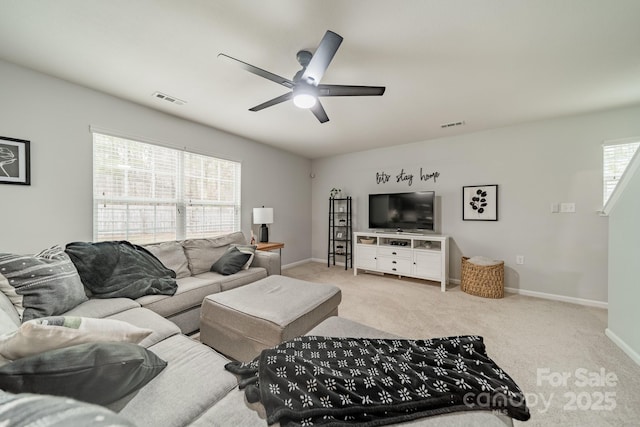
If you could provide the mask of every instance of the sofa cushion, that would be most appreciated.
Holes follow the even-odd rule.
[[[192,275],[195,275],[209,271],[211,267],[226,251],[228,246],[232,244],[236,244],[243,245],[247,243],[245,236],[242,232],[236,232],[213,238],[199,239],[189,239],[182,242],[189,264],[189,268]]]
[[[246,270],[242,270],[235,274],[227,276],[220,275],[219,273],[212,272],[202,273],[196,277],[209,280],[216,280],[219,284],[222,292],[232,289],[252,283],[268,276],[264,268],[254,268],[252,267]]]
[[[139,308],[140,304],[128,298],[112,298],[108,299],[90,299],[63,314],[69,316],[75,316],[99,318],[103,318],[128,310],[135,308]]]
[[[49,351],[16,360],[10,363],[0,366],[0,386],[3,390],[16,393],[27,392],[58,395],[79,399],[90,403],[107,404],[115,401],[139,389],[149,382],[166,367],[166,363],[152,352],[138,345],[129,343],[88,343]]]
[[[243,267],[252,258],[252,254],[241,251],[236,246],[230,246],[222,256],[211,266],[210,271],[216,272],[226,276],[239,272]]]
[[[229,360],[207,347],[183,335],[175,335],[149,348],[160,357],[168,362],[167,368],[157,377],[138,392],[107,406],[111,409],[131,420],[139,427],[175,427],[187,425],[204,411],[215,404],[237,385],[236,377],[225,370],[224,366]],[[226,425],[225,420],[217,420],[222,425]]]
[[[313,336],[311,335],[349,338],[350,337],[373,338],[388,339],[401,338],[398,336],[345,318],[334,316],[326,319],[309,331],[306,335]]]
[[[0,290],[9,298],[24,321],[36,318],[62,314],[68,310],[87,300],[86,295],[76,268],[60,246],[56,246],[35,255],[0,254]]]
[[[109,319],[97,319],[69,316],[59,316],[35,319],[25,322],[14,332],[0,336],[0,355],[6,359],[13,360],[52,350],[90,342],[123,342],[138,343],[151,334],[152,330],[137,327],[127,322]]]
[[[221,292],[220,280],[223,276],[216,273],[216,277],[188,277],[177,280],[178,288],[174,296],[170,297],[160,296],[145,296],[135,300],[144,307],[153,311],[164,317],[168,317],[177,313],[191,309],[200,305],[205,296],[216,293]]]
[[[133,309],[121,312],[109,317],[111,319],[123,321],[141,328],[148,328],[153,330],[152,334],[144,338],[139,344],[140,345],[147,348],[167,338],[180,333],[180,329],[172,322],[152,311],[144,308],[135,308]]]
[[[176,273],[176,279],[187,277],[191,275],[189,268],[188,261],[181,242],[179,241],[171,241],[167,242],[144,245],[144,247],[161,261],[164,266],[172,270]]]
[[[30,394],[26,393],[14,394],[0,391],[0,417],[3,421],[2,425],[8,427],[32,427],[36,426],[47,427],[78,427],[82,426],[103,427],[134,427],[133,423],[103,407],[71,399],[47,395]]]

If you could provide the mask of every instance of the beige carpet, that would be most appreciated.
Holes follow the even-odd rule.
[[[483,336],[489,356],[511,375],[525,393],[532,416],[530,421],[518,424],[527,426],[640,426],[640,367],[605,336],[604,331],[607,325],[607,310],[511,294],[507,294],[504,299],[494,300],[471,296],[461,291],[457,285],[450,285],[444,294],[437,283],[370,274],[353,275],[353,270],[338,266],[327,268],[326,264],[310,263],[283,271],[284,275],[314,282],[335,284],[341,288],[343,297],[339,310],[340,316],[410,338],[425,338],[469,334]],[[602,380],[601,371],[610,376],[608,383]],[[611,378],[614,373],[618,381],[613,386]],[[585,377],[589,380],[588,385],[580,386]]]

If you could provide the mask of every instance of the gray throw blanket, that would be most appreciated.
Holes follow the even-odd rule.
[[[126,241],[92,242],[75,242],[67,244],[65,250],[74,264],[85,287],[90,290],[95,298],[113,298],[122,297],[134,299],[146,295],[174,295],[177,289],[176,276],[174,271],[165,267],[155,256],[142,247]]]

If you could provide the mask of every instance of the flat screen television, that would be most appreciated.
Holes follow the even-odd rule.
[[[423,230],[430,231],[435,231],[434,209],[435,191],[424,191],[420,192],[379,194],[369,194],[369,229],[382,229],[398,231]]]

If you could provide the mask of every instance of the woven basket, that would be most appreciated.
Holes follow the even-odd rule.
[[[470,262],[468,257],[462,257],[461,276],[461,290],[472,295],[488,298],[503,298],[504,294],[504,260],[498,264],[494,265],[486,266],[477,265]]]

